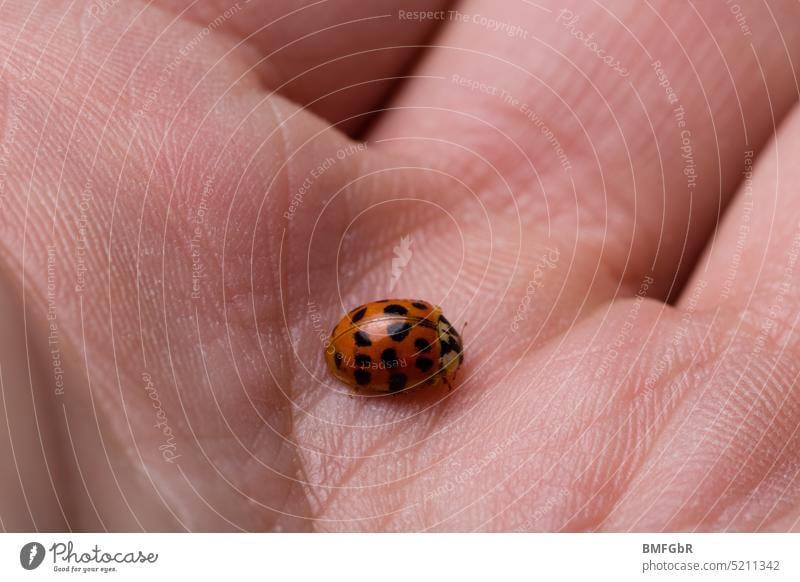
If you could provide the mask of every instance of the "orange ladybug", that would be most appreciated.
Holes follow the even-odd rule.
[[[434,385],[441,381],[450,386],[463,359],[463,343],[459,334],[442,313],[441,308],[426,301],[405,299],[384,299],[357,307],[342,318],[332,331],[325,353],[326,363],[335,377],[359,391],[398,392],[425,385]]]

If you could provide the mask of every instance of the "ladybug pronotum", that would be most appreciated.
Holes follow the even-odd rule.
[[[333,330],[325,352],[326,363],[335,377],[359,391],[384,392],[398,392],[442,382],[450,387],[463,360],[462,340],[459,334],[441,312],[441,308],[421,300],[387,299],[366,304],[356,308],[343,317]]]

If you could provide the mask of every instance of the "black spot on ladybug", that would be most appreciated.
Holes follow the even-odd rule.
[[[407,376],[402,373],[391,373],[389,380],[389,388],[391,392],[397,392],[402,390],[405,388],[407,381]]]
[[[413,303],[412,301],[412,306],[418,309],[429,309],[429,305],[423,302],[419,301],[414,301]]]
[[[365,385],[369,384],[371,380],[371,376],[370,372],[362,369],[355,370],[354,376],[357,384],[361,385]]]
[[[343,360],[343,356],[341,352],[336,352],[334,355],[334,360],[336,368],[339,369],[341,366]]]
[[[396,304],[389,304],[384,309],[384,314],[391,314],[405,316],[409,311],[404,307],[400,305]]]
[[[411,330],[411,326],[405,322],[397,322],[391,324],[387,326],[387,332],[391,337],[393,341],[399,342],[403,341],[407,336]]]
[[[414,343],[415,347],[420,351],[425,353],[430,352],[432,346],[426,339],[422,338],[417,338]]]
[[[358,330],[354,335],[354,340],[357,346],[364,347],[371,346],[372,344],[371,340],[368,334],[362,330]]]
[[[433,360],[425,357],[421,357],[416,360],[416,367],[420,370],[424,372],[428,371],[432,368],[433,364]]]
[[[384,367],[388,369],[389,368],[398,367],[398,359],[396,350],[392,348],[388,348],[382,351],[381,360]]]
[[[372,362],[371,357],[365,354],[357,354],[354,359],[357,367],[369,367]]]
[[[366,306],[356,312],[352,317],[351,320],[354,324],[361,320],[364,316],[367,310]]]

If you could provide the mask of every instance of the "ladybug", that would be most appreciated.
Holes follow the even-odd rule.
[[[325,357],[327,365],[335,377],[359,391],[384,392],[398,392],[426,385],[435,385],[441,381],[450,387],[463,360],[462,338],[442,313],[441,308],[426,301],[406,299],[385,299],[359,306],[344,316],[334,328],[326,345]]]

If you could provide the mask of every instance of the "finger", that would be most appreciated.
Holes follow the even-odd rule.
[[[311,110],[334,123],[346,120],[341,126],[352,133],[365,124],[368,118],[362,115],[377,107],[393,88],[420,51],[419,47],[440,23],[435,20],[418,21],[411,25],[394,18],[398,11],[437,11],[449,4],[448,0],[402,2],[395,0],[372,2],[345,1],[265,2],[238,0],[164,0],[158,4],[217,32],[228,34],[246,44],[250,58],[266,85],[300,104],[308,104]]]
[[[0,339],[0,469],[3,475],[3,485],[0,491],[0,528],[3,532],[42,531],[64,531],[69,527],[65,516],[73,510],[72,502],[56,484],[66,478],[63,460],[56,453],[60,412],[52,407],[52,392],[32,390],[28,378],[25,348],[19,340],[25,336],[25,327],[19,307],[19,288],[10,283],[7,276],[0,283],[0,302],[3,320],[6,324]],[[52,369],[63,375],[60,354],[56,353],[55,365],[49,362],[41,368],[46,374]]]
[[[10,131],[3,133],[3,214],[9,218],[0,233],[5,272],[23,292],[14,308],[25,314],[25,347],[31,358],[19,364],[30,384],[13,387],[36,392],[46,460],[61,459],[64,474],[52,484],[58,497],[70,496],[63,520],[73,529],[307,529],[309,525],[297,456],[292,454],[290,397],[294,385],[291,334],[283,328],[283,273],[304,272],[305,254],[297,251],[289,265],[275,267],[281,242],[301,233],[289,246],[300,249],[314,223],[312,212],[299,212],[295,220],[287,220],[294,187],[329,157],[338,161],[304,191],[303,210],[318,207],[331,192],[339,191],[357,170],[358,151],[341,161],[335,156],[349,144],[339,133],[280,97],[267,98],[242,63],[214,39],[206,39],[188,55],[180,51],[202,30],[185,22],[172,23],[157,11],[139,14],[136,6],[117,4],[100,26],[87,25],[88,4],[66,6],[55,0],[32,7],[27,3],[3,4],[2,21],[26,41],[14,44],[4,27],[1,41],[0,118]],[[20,468],[21,489],[42,493],[41,507],[53,507],[53,493],[30,479],[41,478],[42,464]],[[65,354],[64,389],[56,393],[55,352]],[[13,445],[30,436],[30,427],[14,422]],[[16,353],[3,352],[3,379],[15,380],[5,361]],[[347,223],[346,206],[335,208],[342,230]]]
[[[676,401],[668,423],[660,428],[659,438],[648,448],[652,455],[605,526],[613,529],[620,527],[681,529],[784,530],[798,529],[798,443],[800,439],[800,401],[798,397],[800,335],[798,331],[798,257],[800,253],[800,208],[795,189],[800,173],[795,161],[800,153],[800,110],[797,106],[754,166],[750,153],[741,160],[745,180],[720,229],[680,300],[682,310],[676,330],[663,338],[670,344],[649,372],[645,388],[657,381],[666,381]]]
[[[413,156],[421,143],[437,148],[436,155],[425,155],[425,160],[462,175],[494,207],[511,208],[510,187],[528,230],[541,233],[556,223],[567,248],[608,267],[614,278],[624,280],[627,293],[634,293],[645,274],[655,276],[650,296],[667,296],[680,285],[739,180],[742,151],[757,150],[798,95],[793,67],[800,50],[797,27],[789,26],[800,14],[797,2],[742,3],[740,14],[721,4],[649,3],[634,10],[620,2],[605,6],[589,3],[490,3],[477,0],[460,4],[415,73],[423,78],[406,87],[370,138],[391,140],[383,146]]]
[[[717,308],[736,309],[759,315],[767,315],[776,298],[781,297],[781,309],[771,315],[789,325],[793,320],[797,289],[793,280],[796,241],[800,208],[792,187],[800,175],[800,170],[794,162],[800,147],[800,108],[796,107],[785,121],[764,155],[756,160],[751,152],[746,152],[739,162],[743,183],[729,211],[712,241],[681,301],[686,304],[691,300],[696,308],[713,309]]]

